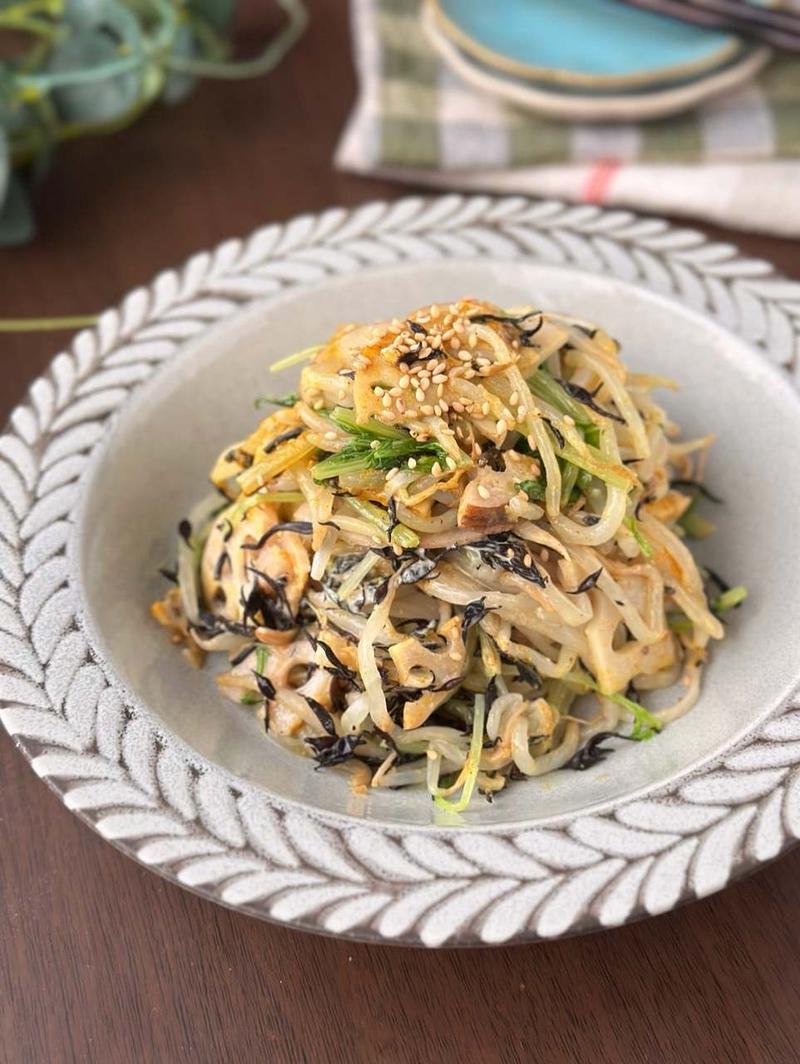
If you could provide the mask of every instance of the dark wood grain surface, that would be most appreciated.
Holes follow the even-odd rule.
[[[528,947],[438,952],[356,945],[285,930],[219,908],[160,879],[127,859],[81,824],[35,776],[4,734],[0,741],[0,1056],[2,1064],[85,1062],[379,1062],[388,1064],[628,1062],[791,1062],[800,1060],[800,849],[722,894],[662,917],[609,933]],[[401,187],[335,174],[329,160],[353,93],[345,4],[332,0],[312,3],[312,26],[299,47],[275,75],[258,83],[205,85],[180,109],[158,109],[117,138],[69,145],[37,200],[41,235],[27,248],[0,253],[0,317],[96,311],[192,252],[298,212],[401,194]],[[4,416],[67,336],[4,336],[0,343],[0,412]],[[798,244],[750,236],[724,235],[800,277]],[[259,26],[259,3],[250,6],[252,29]]]

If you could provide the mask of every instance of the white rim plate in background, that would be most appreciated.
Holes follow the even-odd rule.
[[[721,888],[732,878],[774,857],[800,835],[800,711],[795,682],[776,702],[754,704],[752,722],[713,755],[642,790],[560,816],[448,829],[329,811],[273,794],[263,783],[237,777],[187,745],[123,684],[84,611],[87,591],[80,578],[83,504],[124,421],[214,327],[242,322],[297,292],[320,293],[349,277],[373,278],[440,262],[444,272],[507,271],[509,263],[559,267],[553,278],[593,274],[606,279],[635,306],[637,289],[653,308],[673,300],[676,317],[729,329],[780,370],[784,380],[746,351],[741,356],[754,387],[774,391],[777,410],[791,407],[787,380],[797,386],[800,286],[776,276],[767,264],[741,257],[731,245],[710,243],[699,234],[625,212],[508,198],[446,196],[331,210],[260,230],[244,241],[230,241],[133,292],[56,358],[12,415],[0,449],[0,718],[34,769],[80,817],[132,857],[214,901],[292,926],[365,939],[436,945],[524,941],[623,923]]]

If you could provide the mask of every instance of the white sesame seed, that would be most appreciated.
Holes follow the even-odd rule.
[[[398,382],[398,387],[401,389],[406,389],[409,385],[409,375],[403,375]]]
[[[476,334],[472,334],[469,339],[469,347],[472,349],[476,348],[478,344],[478,337]]]
[[[472,358],[471,353],[467,352],[460,352],[458,355],[459,360],[466,362],[471,362]]]
[[[454,401],[452,404],[452,409],[458,413],[464,413],[464,405],[459,401]]]
[[[338,434],[334,431],[328,431],[324,433],[324,439],[334,441],[338,439]]]
[[[443,411],[442,410],[441,406],[437,404],[435,404],[433,410],[434,408],[434,413],[435,415],[440,417],[441,416]]]
[[[378,397],[382,397],[384,394],[384,389],[380,386],[375,386],[373,390],[375,395]]]
[[[439,404],[441,408],[442,411],[446,413],[449,411],[449,407],[447,403],[442,399],[441,399]]]
[[[412,456],[410,459],[409,457],[407,464],[409,469],[415,469],[417,464],[415,459]]]
[[[549,560],[550,554],[547,548],[543,548],[541,552],[541,561],[546,562]]]
[[[526,554],[523,559],[523,563],[526,567],[530,567],[532,564],[532,558],[530,554]]]
[[[405,411],[405,416],[410,419],[416,418],[418,415],[418,411],[414,408],[407,408]],[[424,434],[420,433],[417,437],[420,441],[427,438]]]
[[[451,340],[451,346],[454,352],[458,352],[461,346],[461,342],[457,336]]]
[[[418,387],[415,392],[415,396],[418,402],[424,402],[425,396],[424,390],[420,387]]]
[[[370,444],[370,448],[374,450],[378,449],[380,445],[380,441],[378,440],[373,440]]]
[[[497,423],[497,431],[500,436],[506,433],[508,428],[507,424],[505,420],[501,418]]]
[[[490,492],[485,486],[481,484],[477,488],[478,495],[485,500],[490,498]]]
[[[514,557],[514,552],[512,548],[508,548],[505,553],[506,557],[509,559],[513,559]]]
[[[402,393],[402,389],[398,387],[394,387],[389,390],[389,395],[395,398],[401,397]]]
[[[465,371],[463,375],[465,379],[470,379],[474,378],[477,374],[473,368],[469,367]]]
[[[449,454],[446,458],[446,464],[450,470],[454,470],[458,467],[455,461]]]
[[[491,407],[489,401],[484,401],[481,407],[481,411],[484,416],[488,416],[490,412]]]
[[[324,405],[324,400],[320,399],[313,403],[312,409],[316,411],[323,409]]]
[[[516,390],[510,394],[509,401],[510,405],[517,405],[519,400],[519,396]]]
[[[423,416],[433,416],[434,411],[432,406],[425,404],[420,409]]]
[[[438,373],[434,375],[431,378],[434,384],[442,384],[446,382],[448,378],[446,374]]]
[[[491,360],[484,356],[478,356],[475,361],[476,366],[488,366],[491,364]]]
[[[382,399],[382,407],[386,408],[390,407],[391,403],[391,399],[389,395],[384,395]]]
[[[533,451],[537,448],[537,443],[535,438],[533,434],[529,434],[527,438],[528,444]]]
[[[442,469],[440,463],[437,461],[433,463],[431,470],[432,475],[436,476],[440,476],[442,473]]]
[[[405,414],[405,407],[402,399],[396,399],[396,408],[399,414]]]
[[[440,315],[440,309],[437,304],[432,304],[429,311],[431,319],[438,319]]]

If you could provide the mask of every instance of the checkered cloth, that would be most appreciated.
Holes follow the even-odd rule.
[[[335,155],[341,169],[445,187],[510,193],[516,192],[693,216],[723,225],[793,237],[800,237],[800,58],[778,55],[754,82],[680,116],[639,124],[565,124],[516,108],[461,81],[437,55],[418,22],[423,0],[351,0],[355,59],[359,80],[359,96]]]

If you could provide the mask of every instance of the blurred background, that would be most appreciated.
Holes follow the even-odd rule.
[[[0,0],[0,320],[6,365],[19,366],[19,384],[6,380],[9,403],[64,339],[46,330],[79,327],[130,289],[197,250],[295,213],[408,193],[451,190],[523,193],[679,217],[769,259],[790,274],[800,270],[800,0],[355,0]]]

